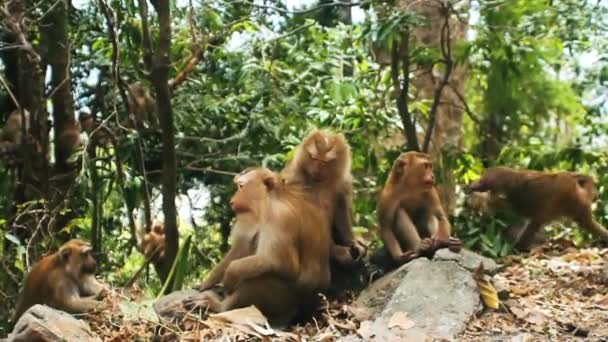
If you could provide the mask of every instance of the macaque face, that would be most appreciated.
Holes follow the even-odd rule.
[[[335,167],[338,154],[335,147],[335,137],[332,137],[323,132],[317,131],[308,140],[305,145],[305,151],[307,158],[304,165],[306,172],[314,181],[322,181],[330,177],[330,173]]]
[[[237,214],[257,211],[258,209],[267,198],[269,191],[273,189],[277,181],[276,177],[271,171],[264,169],[249,169],[234,178],[234,182],[237,187],[237,190],[230,200],[230,204],[233,211]]]
[[[397,174],[400,175],[403,182],[408,185],[415,185],[431,188],[434,184],[433,166],[429,156],[425,154],[414,152],[408,152],[400,155],[400,156],[395,163],[393,171]]]
[[[60,254],[62,259],[66,264],[66,269],[71,270],[77,276],[80,274],[95,274],[97,264],[92,254],[92,249],[90,245],[78,240],[71,240],[65,245]]]
[[[599,198],[599,194],[595,186],[594,181],[590,177],[584,176],[579,176],[578,181],[579,190],[584,198],[586,198],[590,203],[595,202]]]

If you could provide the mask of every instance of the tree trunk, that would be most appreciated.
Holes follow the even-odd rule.
[[[466,67],[460,66],[455,66],[450,75],[448,84],[443,90],[438,107],[429,151],[440,170],[438,190],[445,210],[449,213],[453,212],[455,205],[454,182],[451,166],[446,164],[449,155],[462,147],[462,118],[463,112],[461,103],[455,91],[462,95],[464,88],[464,82],[466,78]],[[442,45],[440,41],[441,29],[445,17],[440,11],[441,7],[439,1],[428,1],[402,0],[397,2],[397,6],[415,11],[427,20],[428,25],[421,27],[417,27],[412,30],[412,36],[417,45],[438,48]],[[427,99],[431,101],[439,84],[441,76],[436,76],[429,70],[424,70],[412,80],[415,100]],[[456,42],[465,38],[467,25],[453,16],[449,21],[451,46],[455,46]],[[417,69],[414,65],[411,70]]]
[[[156,50],[152,77],[156,94],[158,112],[161,125],[163,146],[162,153],[163,160],[162,189],[163,200],[162,205],[164,217],[165,241],[165,257],[161,266],[156,268],[163,283],[167,280],[172,265],[177,253],[179,234],[177,228],[177,215],[175,203],[176,191],[176,166],[174,132],[175,134],[174,121],[168,84],[168,73],[170,65],[171,26],[169,0],[156,0],[154,3],[159,22],[159,34],[158,45]]]
[[[52,99],[55,151],[55,161],[59,172],[69,172],[68,159],[75,146],[72,146],[77,138],[74,134],[79,134],[78,124],[75,119],[74,104],[71,92],[70,63],[69,29],[68,16],[68,0],[64,0],[46,15],[41,32],[47,48],[46,57],[52,72],[51,84],[53,91]]]

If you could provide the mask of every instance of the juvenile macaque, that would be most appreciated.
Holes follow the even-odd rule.
[[[129,107],[134,115],[135,119],[136,128],[140,130],[144,129],[146,125],[150,128],[158,127],[158,120],[156,110],[156,102],[148,90],[140,82],[136,82],[128,85],[128,95]]]
[[[305,188],[307,192],[314,196],[316,203],[320,203],[326,216],[331,224],[331,230],[334,244],[331,255],[332,259],[342,266],[351,266],[367,254],[366,247],[354,238],[352,229],[353,211],[353,192],[352,179],[350,167],[351,163],[350,149],[343,135],[321,130],[314,129],[296,149],[294,157],[281,172],[282,179],[288,184],[296,184]]]
[[[544,225],[562,217],[570,218],[595,236],[604,240],[608,240],[608,231],[593,218],[591,204],[598,198],[598,194],[593,179],[586,175],[569,172],[552,173],[527,170],[516,170],[505,167],[488,168],[479,180],[470,185],[467,189],[468,192],[489,192],[489,200],[495,203],[504,203],[508,205],[510,210],[529,221],[515,242],[515,247],[519,249],[527,249],[534,237]],[[498,196],[502,200],[499,202],[495,201]]]
[[[433,166],[429,154],[414,152],[407,152],[401,154],[395,161],[389,176],[379,198],[377,212],[381,239],[394,262],[399,265],[409,261],[414,258],[426,253],[433,253],[437,248],[448,247],[457,252],[461,246],[460,241],[451,237],[451,226],[441,205],[438,194],[434,186]]]
[[[140,249],[146,258],[152,257],[152,262],[158,262],[164,258],[165,250],[165,241],[164,224],[155,220],[152,224],[150,231],[146,232],[143,236],[140,243]]]
[[[43,304],[71,313],[82,313],[103,307],[103,302],[94,299],[104,292],[103,286],[95,279],[94,274],[96,267],[96,262],[91,253],[91,248],[89,244],[81,240],[73,239],[66,243],[56,252],[43,258],[35,264],[26,278],[24,287],[17,303],[14,321],[18,319],[27,309],[36,304]]]
[[[82,144],[80,136],[80,129],[78,124],[74,118],[70,118],[63,123],[61,127],[57,127],[59,134],[56,139],[55,144],[56,154],[56,161],[58,165],[64,166],[68,164],[71,156],[78,150],[82,148]]]
[[[11,142],[14,144],[18,144],[22,143],[23,133],[23,126],[22,117],[21,113],[17,109],[9,115],[5,124],[2,130],[2,133],[0,137],[0,141],[4,141]],[[26,127],[25,128],[26,134],[29,130],[29,113],[26,109],[24,112],[25,120]]]
[[[326,290],[330,282],[329,258],[331,238],[329,232],[329,224],[325,217],[310,200],[309,195],[292,185],[283,184],[275,173],[263,168],[247,169],[233,180],[238,188],[230,202],[232,208],[236,215],[236,222],[231,233],[232,246],[221,261],[213,268],[208,277],[197,289],[205,290],[197,299],[185,303],[187,307],[194,306],[207,306],[211,311],[218,312],[254,305],[259,308],[273,324],[289,323],[298,313],[316,300],[318,293]],[[210,289],[221,284],[227,293],[224,298]]]

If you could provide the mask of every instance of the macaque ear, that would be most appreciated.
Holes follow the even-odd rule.
[[[276,178],[273,176],[268,176],[263,179],[263,182],[266,187],[268,191],[272,191],[276,186]]]
[[[67,262],[71,252],[71,249],[69,248],[64,248],[60,251],[59,256],[59,258],[62,263],[63,263]]]
[[[400,174],[403,172],[403,168],[406,164],[406,162],[402,159],[396,159],[393,167],[395,171],[399,174]]]

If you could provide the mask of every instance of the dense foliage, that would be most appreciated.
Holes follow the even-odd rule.
[[[186,285],[200,280],[226,249],[232,215],[227,204],[233,188],[232,175],[249,166],[261,165],[280,170],[304,134],[315,125],[343,132],[351,145],[355,180],[355,219],[357,232],[375,245],[375,198],[396,155],[404,149],[403,126],[396,104],[390,66],[380,62],[371,52],[378,47],[388,49],[399,40],[407,25],[433,30],[423,19],[406,11],[384,16],[383,4],[367,1],[357,8],[354,22],[342,16],[351,6],[337,6],[333,12],[312,7],[289,9],[280,1],[218,1],[171,2],[172,34],[170,78],[194,64],[185,81],[174,88],[171,100],[175,117],[179,227],[182,244],[192,234],[192,244],[181,256],[180,266]],[[603,224],[608,223],[608,157],[606,153],[608,126],[608,8],[599,1],[473,1],[468,7],[452,0],[461,19],[470,21],[465,39],[453,42],[455,63],[466,68],[463,98],[462,146],[446,150],[441,169],[454,171],[458,204],[452,218],[458,235],[470,247],[492,256],[504,256],[512,250],[501,232],[509,225],[508,219],[478,216],[465,208],[460,186],[478,177],[485,166],[506,165],[542,170],[577,170],[595,175],[601,195],[595,212]],[[133,238],[126,219],[127,209],[143,207],[145,185],[150,188],[153,216],[160,215],[160,176],[162,165],[160,134],[126,129],[119,136],[119,147],[99,147],[96,159],[84,152],[69,205],[62,209],[71,212],[70,221],[62,228],[61,235],[91,238],[93,220],[101,227],[100,262],[104,279],[116,286],[124,285],[143,263],[144,257],[133,248]],[[126,109],[113,75],[113,44],[101,1],[75,1],[69,11],[69,28],[71,84],[76,109],[88,111],[114,129],[126,121]],[[142,26],[138,2],[131,0],[107,2],[113,13],[121,76],[130,82],[137,80],[151,88],[151,81],[143,65]],[[0,303],[0,323],[5,321],[31,259],[28,243],[6,229],[0,249]],[[26,202],[14,209],[12,195],[0,198],[4,227],[28,207]],[[428,120],[430,100],[411,97],[409,107],[420,125]],[[4,195],[15,190],[14,166],[4,162],[0,175]],[[441,56],[437,48],[412,48],[415,61],[421,66]],[[37,240],[36,256],[61,244],[51,233]],[[139,280],[151,295],[158,294],[162,286],[153,272]],[[579,241],[587,239],[569,224],[551,226],[553,233],[572,235]],[[154,44],[158,36],[158,23],[151,7],[148,22]],[[46,8],[36,8],[35,1],[26,1],[32,20],[45,15]],[[28,38],[43,50],[36,21]],[[138,149],[142,149],[146,180],[140,170]],[[10,73],[4,53],[1,72]],[[1,100],[9,102],[9,94],[0,87]],[[124,179],[119,177],[116,160],[121,163]],[[0,50],[11,45],[3,41]]]

